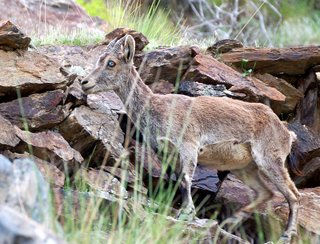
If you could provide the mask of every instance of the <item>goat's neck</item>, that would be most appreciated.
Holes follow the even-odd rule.
[[[126,84],[118,90],[116,92],[125,106],[126,111],[128,115],[137,127],[143,128],[147,126],[147,117],[149,113],[150,109],[150,100],[154,94],[148,86],[144,84],[139,75],[137,71],[133,68],[131,71]]]

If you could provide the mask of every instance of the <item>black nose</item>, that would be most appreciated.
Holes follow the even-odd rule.
[[[87,80],[82,80],[81,83],[81,85],[85,85],[89,83],[89,81]]]

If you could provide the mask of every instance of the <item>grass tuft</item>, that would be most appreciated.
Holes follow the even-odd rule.
[[[150,42],[149,47],[154,47],[160,45],[172,45],[178,42],[180,35],[178,25],[173,24],[169,17],[170,11],[162,9],[159,6],[160,1],[154,1],[150,7],[146,9],[140,6],[138,1],[127,1],[121,0],[117,1],[113,0],[109,1],[99,0],[93,0],[89,1],[83,0],[77,0],[78,3],[83,6],[88,13],[92,16],[98,16],[107,22],[108,27],[106,31],[111,31],[116,28],[121,27],[127,27],[143,33],[147,37]]]

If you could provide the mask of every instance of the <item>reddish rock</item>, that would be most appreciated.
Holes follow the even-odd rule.
[[[259,80],[253,77],[246,77],[241,74],[228,66],[220,62],[208,55],[198,54],[194,59],[193,63],[184,76],[183,80],[193,81],[200,82],[208,84],[225,84],[230,91],[235,92],[244,93],[247,95],[247,99],[249,100],[258,101],[256,100],[267,98],[274,101],[285,101],[285,96],[274,88],[268,86]]]
[[[66,86],[66,80],[60,72],[60,65],[58,61],[43,54],[34,51],[30,52],[26,52],[21,55],[15,52],[7,52],[0,50],[0,96],[6,95],[6,100],[9,97],[17,98],[17,88],[19,88],[22,96],[25,96],[31,93],[36,93],[45,90],[49,90],[61,88]]]
[[[136,51],[141,51],[149,42],[147,38],[140,32],[127,28],[116,28],[116,29],[107,34],[106,33],[105,39],[102,44],[106,45],[114,39],[119,39],[126,35],[130,35],[134,38],[136,46]]]
[[[70,113],[67,108],[61,105],[64,97],[64,93],[61,89],[40,94],[36,94],[14,100],[10,102],[4,103],[0,103],[0,114],[12,123],[20,128],[25,128],[26,124],[31,129],[50,128],[62,122],[68,115]]]
[[[17,145],[20,141],[20,140],[16,135],[15,130],[13,126],[10,122],[0,115],[0,123],[1,127],[0,132],[0,148],[3,146],[8,146],[13,147]]]
[[[233,49],[226,53],[224,53],[219,56],[219,60],[225,63],[235,65],[239,67],[243,65],[244,60],[249,61],[246,64],[247,68],[251,68],[260,73],[280,74],[299,75],[303,74],[310,68],[316,65],[320,64],[320,46],[310,46],[308,47],[277,48],[243,48]]]
[[[97,153],[103,158],[106,154],[116,159],[121,156],[124,151],[122,144],[124,140],[124,135],[119,126],[117,116],[110,113],[109,114],[91,110],[91,109],[85,106],[80,106],[82,107],[75,108],[71,114],[59,127],[60,132],[64,137],[72,146],[74,148],[83,154],[88,153],[88,156],[92,154],[94,145],[100,142],[102,143],[103,147],[97,147],[95,151]],[[102,164],[101,160],[98,164]]]
[[[289,83],[283,79],[273,76],[270,74],[264,73],[266,74],[255,74],[254,76],[263,82],[267,85],[275,88],[279,91],[286,96],[285,101],[283,102],[279,102],[277,101],[272,103],[272,107],[276,114],[285,113],[287,113],[294,110],[296,107],[298,103],[303,97],[303,93]]]
[[[219,54],[228,52],[232,50],[232,49],[241,48],[243,47],[243,45],[240,41],[236,40],[229,39],[225,39],[223,40],[217,41],[216,43],[211,46],[207,48],[207,52],[209,52],[215,55],[219,55]]]
[[[13,24],[9,21],[5,21],[7,22],[0,23],[0,49],[7,51],[12,51],[18,49],[27,49],[30,43],[31,39],[28,37],[23,33]]]
[[[142,79],[146,84],[150,84],[161,80],[165,80],[169,82],[174,84],[179,81],[182,76],[189,67],[191,62],[193,58],[199,51],[196,47],[184,46],[179,47],[165,48],[159,48],[154,50],[147,53],[140,53],[136,54],[134,62],[137,67]]]
[[[21,130],[15,126],[15,132],[18,137],[27,144],[40,149],[39,151],[34,150],[36,156],[42,154],[39,158],[46,158],[46,151],[48,150],[56,155],[65,161],[69,161],[74,160],[80,164],[83,160],[81,154],[72,148],[69,144],[59,133],[51,131],[41,132],[37,133],[33,133],[26,131]]]

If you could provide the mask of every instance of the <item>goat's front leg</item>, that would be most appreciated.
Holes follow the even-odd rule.
[[[182,176],[182,178],[180,186],[180,190],[182,194],[182,207],[177,215],[180,220],[192,220],[195,216],[196,213],[191,194],[191,186],[193,177],[197,163],[197,152],[196,147],[190,144],[185,144],[179,149],[180,169],[180,173]]]

